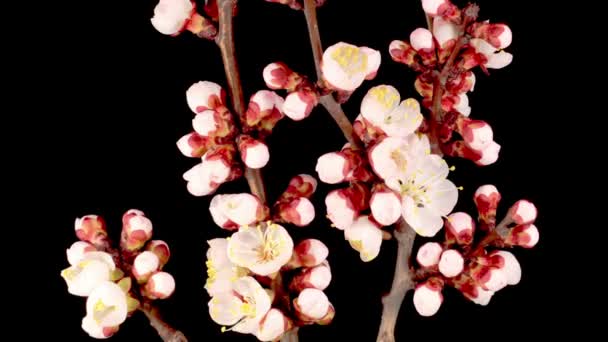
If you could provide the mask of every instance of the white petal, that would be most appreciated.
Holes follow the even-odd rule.
[[[408,196],[404,196],[402,203],[403,212],[403,216],[407,223],[420,235],[426,237],[433,237],[440,231],[443,225],[443,219],[436,211],[426,207],[418,207],[414,200]]]
[[[86,303],[87,316],[92,317],[96,322],[98,324],[104,327],[111,327],[119,325],[125,321],[128,312],[126,295],[122,289],[116,284],[109,281],[105,281],[97,286],[90,294]]]
[[[363,117],[374,125],[379,127],[384,124],[385,118],[393,109],[397,107],[400,101],[400,95],[396,88],[389,85],[380,85],[370,89],[362,100],[360,110]]]
[[[430,267],[438,264],[442,253],[443,249],[439,243],[433,242],[428,242],[419,248],[417,254],[416,259],[419,264],[424,267]]]
[[[439,11],[440,6],[447,2],[447,0],[422,0],[422,5],[424,12],[432,16],[434,16],[438,14],[438,9]]]
[[[401,201],[397,194],[391,191],[380,191],[373,194],[370,200],[370,206],[373,217],[376,221],[384,226],[389,226],[395,223],[401,216]]]
[[[343,230],[347,228],[351,225],[355,218],[356,213],[349,200],[338,190],[334,190],[327,195],[325,200],[327,216],[332,222],[335,227],[341,230]]]
[[[422,316],[428,317],[434,315],[439,309],[442,303],[443,299],[440,291],[434,290],[423,284],[423,285],[417,287],[414,293],[413,298],[414,305],[418,313]]]
[[[323,155],[318,159],[317,164],[315,168],[319,176],[319,178],[322,182],[330,184],[336,184],[344,181],[346,177],[344,171],[347,161],[344,156],[338,153],[334,152],[330,152]]]
[[[282,110],[284,114],[291,119],[295,121],[299,121],[304,119],[310,114],[308,110],[309,104],[304,100],[299,92],[291,92],[285,99]]]
[[[93,245],[87,242],[83,241],[75,241],[66,252],[67,258],[70,265],[74,266],[75,265],[82,260],[87,252],[96,251]]]
[[[433,35],[428,29],[424,28],[416,28],[410,35],[410,43],[413,48],[418,51],[424,49],[430,49],[434,46],[433,39]]]
[[[497,53],[490,56],[487,63],[484,65],[488,68],[495,69],[500,69],[510,65],[513,59],[513,55],[509,53],[504,51],[501,51]]]
[[[352,225],[345,230],[345,239],[347,239],[352,247],[360,253],[361,261],[368,262],[376,258],[379,253],[382,242],[382,230],[369,220],[368,216],[361,216],[356,219]]]
[[[495,142],[491,141],[481,152],[482,152],[482,158],[475,162],[475,163],[482,166],[489,165],[495,163],[498,159],[501,148],[501,146]]]
[[[333,87],[345,91],[353,91],[360,86],[369,72],[370,66],[378,63],[374,60],[370,64],[368,55],[359,48],[350,44],[340,42],[326,49],[323,55],[321,67],[324,79]]]
[[[464,267],[464,260],[462,256],[458,251],[454,250],[447,250],[442,253],[439,263],[439,270],[444,276],[449,278],[454,277],[460,274]]]
[[[495,292],[493,291],[485,290],[481,287],[479,285],[476,289],[478,295],[474,298],[469,298],[475,303],[484,306],[488,305],[491,299]]]
[[[243,162],[250,168],[255,169],[259,169],[263,167],[268,163],[270,155],[269,154],[269,150],[266,144],[260,142],[252,146],[248,146],[245,153],[246,157]]]
[[[243,316],[241,309],[242,301],[237,297],[231,293],[223,293],[213,297],[208,304],[210,317],[218,324],[230,326],[236,324]]]
[[[258,330],[254,335],[261,341],[274,341],[278,339],[285,331],[286,323],[286,318],[284,314],[279,310],[273,308],[267,313],[262,322]]]
[[[537,215],[537,209],[533,203],[527,200],[519,200],[513,205],[509,211],[509,215],[512,217],[514,222],[518,224],[525,224],[532,223],[536,219]]]
[[[440,46],[443,46],[447,41],[458,38],[458,26],[448,21],[439,16],[436,16],[433,21],[433,35],[437,40]]]
[[[443,216],[447,215],[452,211],[456,204],[458,199],[458,190],[454,184],[450,180],[444,179],[436,184],[431,188],[429,190],[429,195],[430,201],[426,203],[428,207],[433,209],[438,215]]]
[[[208,136],[215,132],[219,126],[215,118],[216,112],[213,110],[206,110],[196,115],[192,121],[192,125],[195,131],[199,134],[203,136]]]
[[[194,113],[198,113],[203,111],[212,107],[209,100],[216,98],[221,100],[222,88],[218,84],[211,82],[205,81],[201,81],[194,84],[188,89],[186,93],[188,106]]]
[[[192,13],[193,3],[188,0],[178,0],[174,1],[170,0],[160,0],[154,10],[154,15],[151,19],[152,25],[161,33],[167,35],[173,35],[179,32],[184,26]]]
[[[329,301],[327,297],[323,291],[317,289],[313,289],[309,288],[302,291],[297,298],[298,307],[300,311],[305,315],[313,319],[320,319],[324,317],[327,313],[329,308]]]
[[[521,279],[521,267],[518,261],[514,255],[511,252],[499,250],[492,253],[491,256],[498,255],[503,259],[503,264],[500,268],[505,276],[508,285],[515,285],[519,283]]]
[[[240,194],[234,194],[226,195],[225,200],[223,203],[222,210],[226,217],[237,224],[243,226],[257,222],[257,215],[261,205],[258,199],[254,195],[247,193],[242,193]]]

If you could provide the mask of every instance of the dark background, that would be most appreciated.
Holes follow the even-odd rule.
[[[50,62],[50,76],[57,84],[47,87],[56,115],[39,115],[37,124],[45,133],[41,148],[45,151],[44,174],[31,180],[48,188],[38,192],[48,196],[37,213],[46,215],[43,232],[49,262],[37,279],[44,279],[44,307],[59,308],[58,314],[51,314],[43,332],[48,337],[64,340],[88,340],[81,328],[85,299],[69,295],[58,272],[68,266],[64,250],[74,242],[73,218],[92,213],[105,217],[115,238],[119,235],[121,215],[130,208],[142,209],[154,222],[154,237],[168,241],[173,255],[165,269],[176,277],[177,289],[172,299],[159,303],[168,321],[193,340],[248,341],[254,338],[233,333],[221,334],[220,329],[208,316],[204,286],[206,239],[228,235],[213,224],[207,209],[211,197],[197,198],[187,193],[182,174],[197,162],[181,155],[174,143],[191,129],[192,114],[186,104],[185,91],[194,81],[207,80],[226,85],[218,47],[187,32],[176,38],[161,35],[149,24],[156,1],[82,2],[76,7],[62,9],[53,34],[43,37],[50,45],[37,53]],[[481,169],[464,160],[448,160],[457,167],[450,179],[464,187],[456,210],[473,211],[472,194],[480,184],[494,183],[504,195],[500,215],[518,198],[532,199],[539,209],[540,242],[535,249],[515,251],[523,269],[522,282],[496,294],[488,307],[477,306],[450,289],[438,314],[431,318],[417,316],[409,293],[401,310],[396,333],[398,342],[419,338],[484,340],[493,337],[543,336],[548,331],[563,333],[573,324],[560,324],[560,319],[576,312],[569,309],[571,277],[563,274],[560,249],[567,227],[560,185],[548,177],[561,168],[562,161],[556,158],[555,113],[545,99],[560,97],[557,92],[542,93],[550,87],[560,88],[560,81],[547,67],[547,52],[555,48],[552,31],[543,21],[552,19],[547,6],[531,7],[530,1],[502,1],[480,0],[481,18],[509,24],[515,37],[509,51],[514,54],[514,63],[505,69],[493,71],[490,78],[477,71],[477,85],[470,97],[473,118],[489,121],[502,148],[500,162]],[[320,185],[314,198],[318,216],[310,227],[290,230],[295,240],[305,237],[319,238],[329,245],[333,279],[327,293],[338,313],[330,327],[312,326],[300,330],[301,341],[323,341],[349,337],[361,341],[375,341],[381,310],[380,296],[390,288],[396,250],[393,242],[385,242],[380,256],[371,263],[362,263],[338,230],[330,229],[324,214],[323,198],[332,187]],[[351,120],[357,115],[360,100],[370,86],[386,83],[396,86],[404,98],[417,96],[413,86],[415,74],[405,66],[391,62],[387,47],[393,39],[407,40],[412,29],[426,25],[418,2],[328,0],[318,15],[324,47],[342,41],[381,50],[383,61],[376,80],[365,82],[344,107]],[[297,71],[314,76],[314,67],[303,14],[262,0],[241,0],[236,25],[236,46],[246,98],[265,86],[261,74],[264,65],[281,59]],[[297,123],[285,118],[270,139],[271,161],[264,171],[270,200],[277,198],[293,175],[304,172],[313,174],[317,156],[343,146],[342,134],[320,106],[308,119]],[[113,340],[158,340],[155,332],[140,313],[124,323]],[[220,187],[219,193],[248,191],[243,180]],[[24,331],[26,336],[41,333],[36,328]]]

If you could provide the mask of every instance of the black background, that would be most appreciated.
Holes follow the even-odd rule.
[[[153,220],[156,238],[168,241],[173,255],[165,269],[176,277],[177,289],[172,299],[160,303],[167,320],[193,340],[246,341],[254,338],[232,333],[222,334],[206,313],[208,297],[204,289],[206,239],[228,235],[213,224],[207,209],[210,198],[196,198],[187,193],[182,174],[197,162],[181,155],[174,142],[190,131],[192,114],[186,105],[185,90],[194,82],[205,79],[226,86],[219,50],[213,43],[195,37],[187,32],[175,38],[161,35],[149,23],[156,0],[106,3],[81,2],[76,8],[63,8],[53,35],[43,37],[50,46],[37,52],[50,63],[50,77],[58,82],[50,88],[55,115],[39,115],[37,124],[45,133],[41,148],[47,151],[43,175],[31,180],[36,184],[44,183],[46,199],[37,214],[44,214],[44,242],[49,251],[48,266],[36,277],[45,283],[45,307],[60,308],[60,314],[51,314],[44,331],[45,336],[63,340],[89,340],[80,327],[85,299],[69,295],[58,272],[68,266],[64,251],[74,241],[73,218],[95,213],[105,217],[115,238],[119,235],[121,215],[130,208],[140,208]],[[490,78],[477,71],[477,85],[470,97],[473,118],[489,121],[502,148],[499,163],[481,169],[464,160],[448,160],[458,168],[449,176],[458,185],[464,186],[457,209],[473,212],[472,194],[480,184],[494,183],[504,195],[500,215],[518,198],[532,199],[539,209],[540,243],[532,250],[516,250],[523,269],[522,282],[497,293],[487,307],[476,306],[451,289],[446,291],[444,304],[436,316],[424,319],[416,314],[409,293],[401,310],[396,333],[398,342],[419,338],[484,340],[494,337],[543,336],[548,330],[559,333],[570,327],[558,324],[560,318],[574,313],[568,307],[570,295],[565,293],[573,281],[560,273],[560,243],[568,227],[559,208],[564,198],[548,175],[560,168],[561,161],[553,156],[557,139],[552,135],[555,111],[539,98],[556,97],[558,93],[541,94],[548,87],[559,87],[559,81],[546,67],[547,53],[556,47],[542,18],[550,19],[547,6],[531,7],[530,1],[503,1],[479,0],[481,18],[509,24],[512,29],[514,62],[507,69],[492,71]],[[381,310],[380,296],[390,288],[396,249],[393,242],[385,242],[380,256],[371,263],[362,263],[338,230],[331,229],[323,214],[325,194],[334,187],[320,185],[314,198],[318,216],[310,227],[290,230],[295,240],[305,237],[319,238],[329,246],[333,280],[326,292],[338,311],[332,326],[311,326],[300,330],[301,341],[323,341],[349,337],[359,341],[375,341]],[[318,15],[324,47],[342,41],[381,50],[383,60],[377,79],[365,82],[343,108],[352,120],[358,113],[359,102],[369,87],[384,83],[396,86],[404,98],[417,96],[413,86],[415,74],[406,67],[391,61],[386,49],[393,39],[407,40],[412,29],[426,25],[418,2],[328,0]],[[236,25],[236,46],[246,98],[265,87],[260,71],[269,63],[281,59],[297,71],[314,76],[314,67],[303,14],[262,0],[241,0]],[[285,118],[270,139],[271,161],[264,171],[270,200],[276,198],[293,175],[304,172],[313,174],[317,156],[343,146],[342,134],[320,106],[307,120],[296,123]],[[125,322],[113,340],[157,340],[156,333],[139,314]],[[244,180],[221,186],[219,193],[247,191]],[[40,333],[31,328],[25,335]]]

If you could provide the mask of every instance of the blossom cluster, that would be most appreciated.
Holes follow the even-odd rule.
[[[306,238],[295,245],[283,223],[304,226],[309,224],[314,217],[314,209],[309,199],[314,193],[317,183],[313,177],[303,174],[293,178],[270,212],[254,195],[246,193],[217,195],[211,200],[210,211],[215,223],[222,228],[233,232],[229,238],[218,238],[208,241],[207,262],[207,282],[205,287],[211,298],[208,304],[211,318],[222,326],[222,331],[233,331],[245,334],[252,334],[262,341],[274,341],[295,327],[311,324],[328,324],[333,318],[335,311],[324,292],[331,280],[331,272],[327,259],[329,250],[320,240]]]
[[[493,131],[490,125],[483,121],[469,118],[471,110],[467,93],[474,90],[476,79],[473,69],[478,67],[487,74],[489,69],[499,69],[505,67],[511,63],[513,56],[503,50],[511,44],[512,33],[509,27],[505,24],[486,21],[476,22],[479,8],[475,5],[469,5],[461,10],[448,0],[423,0],[422,4],[425,11],[432,19],[431,29],[417,28],[410,35],[409,41],[394,40],[388,49],[393,60],[407,65],[418,73],[414,87],[423,98],[422,105],[435,112],[425,129],[432,130],[437,137],[438,146],[444,154],[469,159],[481,166],[496,163],[501,146],[493,140]]]
[[[70,266],[62,271],[61,275],[67,284],[69,293],[78,296],[87,297],[86,306],[86,315],[82,321],[82,329],[92,337],[101,339],[110,337],[118,331],[120,325],[134,312],[139,308],[142,300],[167,299],[175,290],[175,281],[169,273],[162,271],[163,266],[169,261],[170,252],[167,243],[161,240],[152,240],[152,223],[141,211],[133,209],[125,213],[122,220],[123,225],[120,242],[120,252],[114,249],[109,242],[105,221],[97,215],[87,215],[75,220],[75,231],[79,241],[72,244],[66,252]]]
[[[528,200],[519,200],[509,209],[503,221],[496,227],[496,212],[501,196],[494,185],[483,185],[475,192],[474,201],[478,210],[478,223],[469,215],[463,212],[451,213],[445,220],[445,236],[442,242],[427,242],[419,248],[416,257],[418,268],[413,272],[419,277],[413,299],[415,307],[420,315],[431,316],[439,310],[443,300],[442,291],[445,286],[451,286],[460,291],[466,298],[480,305],[487,305],[494,294],[507,286],[519,283],[521,276],[521,267],[515,256],[502,248],[517,246],[531,248],[538,243],[539,233],[534,223],[537,216],[537,208]],[[476,226],[479,230],[476,235]]]
[[[278,121],[284,117],[282,111],[284,100],[274,92],[266,90],[257,91],[251,98],[243,121],[239,127],[230,111],[226,106],[226,95],[222,87],[215,83],[206,81],[201,81],[192,85],[186,92],[187,102],[189,107],[195,115],[192,121],[194,131],[180,138],[177,143],[179,149],[186,157],[200,158],[201,162],[182,175],[187,182],[188,191],[195,196],[204,196],[214,193],[221,184],[240,178],[243,174],[243,164],[252,169],[258,169],[264,167],[268,162],[270,157],[269,150],[264,141]]]

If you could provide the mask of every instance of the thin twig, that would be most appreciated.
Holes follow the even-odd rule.
[[[413,275],[411,271],[409,261],[411,256],[413,244],[417,233],[401,218],[394,232],[394,236],[398,242],[398,247],[394,275],[391,289],[389,293],[382,298],[383,308],[381,322],[377,338],[377,342],[395,342],[394,332],[397,319],[401,305],[408,291],[412,290],[414,287]]]
[[[316,14],[316,5],[315,0],[304,0],[304,10],[312,49],[315,62],[315,67],[318,80],[322,81],[321,62],[323,53]],[[358,138],[354,133],[351,122],[345,114],[340,105],[335,99],[331,93],[320,98],[320,103],[329,113],[342,131],[346,140],[350,143],[352,148],[362,148],[362,144]]]
[[[173,328],[163,320],[159,312],[159,310],[148,302],[143,302],[139,309],[139,310],[145,314],[149,321],[151,326],[155,328],[162,339],[166,342],[187,342],[187,339],[184,334],[180,331]]]
[[[216,38],[216,42],[221,51],[224,67],[229,89],[232,106],[238,117],[241,125],[245,122],[245,105],[240,76],[235,54],[233,26],[233,10],[237,4],[237,0],[218,0],[219,22],[219,32]],[[259,169],[251,169],[246,167],[244,174],[252,193],[258,197],[264,203],[266,203],[266,196],[264,183]]]

